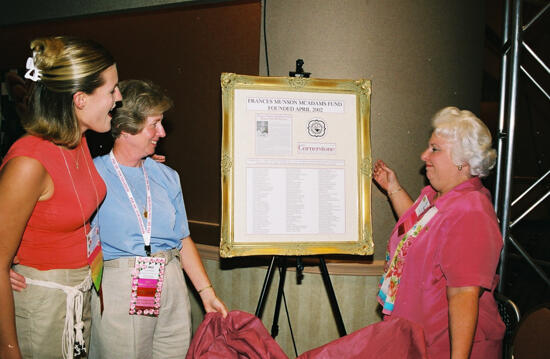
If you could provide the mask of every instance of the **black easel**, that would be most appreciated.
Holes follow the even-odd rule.
[[[287,258],[283,256],[273,256],[272,258],[265,277],[257,307],[255,314],[257,317],[261,317],[262,312],[267,291],[273,275],[273,270],[277,260],[277,266],[279,269],[280,277],[273,321],[271,332],[272,337],[276,337],[278,333],[278,319],[280,311],[281,301],[284,294],[284,284],[286,276],[287,262],[286,264]],[[340,336],[344,336],[347,335],[344,324],[327,268],[325,260],[323,256],[318,256],[320,270],[325,286],[336,322]],[[302,272],[303,268],[301,257],[297,257],[297,276],[299,284],[303,276]]]
[[[265,299],[273,274],[273,270],[277,260],[277,266],[279,270],[280,276],[273,322],[271,330],[271,335],[274,339],[278,334],[278,324],[281,302],[284,298],[284,284],[286,276],[287,264],[287,257],[283,256],[273,256],[267,271],[262,288],[255,315],[260,318],[262,313]],[[344,324],[331,281],[324,257],[318,255],[320,272],[322,276],[336,322],[340,336],[345,336],[346,332]],[[304,61],[301,59],[296,60],[296,70],[288,73],[290,77],[300,77],[309,78],[310,73],[303,70]],[[297,281],[299,285],[303,277],[303,273],[304,266],[301,256],[296,257]],[[289,324],[295,352],[298,357],[296,346],[289,319]],[[285,308],[286,306],[286,298],[285,300]]]
[[[289,72],[289,76],[292,77],[300,77],[309,78],[311,73],[309,72],[304,72],[303,67],[304,63],[303,59],[297,59],[296,62],[296,67],[295,71],[293,71]]]

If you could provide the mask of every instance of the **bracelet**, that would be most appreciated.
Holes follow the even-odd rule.
[[[198,294],[199,294],[209,288],[213,288],[213,287],[211,284],[207,286],[202,288],[203,289],[198,290]]]
[[[402,189],[400,186],[399,188],[391,192],[389,192],[388,191],[387,196],[390,197],[394,194],[402,190]]]

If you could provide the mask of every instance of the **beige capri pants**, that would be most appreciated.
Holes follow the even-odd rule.
[[[23,265],[14,265],[13,270],[27,278],[27,287],[20,292],[14,292],[16,326],[18,341],[23,358],[57,359],[65,357],[72,357],[73,349],[74,332],[72,327],[68,329],[67,335],[72,337],[63,339],[65,324],[81,325],[86,348],[89,349],[90,327],[90,296],[92,285],[90,277],[90,270],[88,266],[76,269],[56,269],[43,271]],[[74,316],[76,308],[82,308],[82,316],[76,319],[72,318],[66,324],[68,306],[67,301],[68,295],[64,290],[37,284],[32,284],[32,280],[61,287],[70,287],[74,289],[81,287],[81,296],[76,300],[80,303],[75,306],[73,301],[70,305],[73,309],[70,315]],[[78,358],[87,358],[86,353]]]
[[[165,270],[159,317],[153,317],[129,314],[132,272],[134,267],[135,257],[126,257],[113,260],[105,261],[102,284],[104,308],[103,314],[100,313],[100,303],[98,295],[94,292],[92,296],[92,333],[90,353],[90,358],[100,359],[105,358],[115,359],[122,358],[184,358],[187,352],[192,334],[190,305],[187,288],[180,262],[177,249],[154,254],[153,256],[163,256],[168,260]]]

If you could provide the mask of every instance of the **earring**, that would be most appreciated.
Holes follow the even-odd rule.
[[[457,167],[459,171],[461,171],[463,167],[462,165],[458,165]]]

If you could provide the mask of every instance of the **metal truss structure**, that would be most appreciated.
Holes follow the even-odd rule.
[[[544,87],[548,82],[550,70],[536,51],[547,52],[549,46],[548,42],[542,44],[543,48],[534,49],[526,43],[526,33],[532,29],[533,25],[543,20],[545,16],[550,15],[550,2],[536,2],[540,8],[534,17],[522,24],[522,8],[525,2],[521,0],[505,0],[503,32],[502,64],[501,68],[498,141],[498,156],[494,204],[500,222],[504,243],[499,268],[501,278],[498,289],[501,293],[505,291],[504,285],[508,279],[509,273],[508,265],[511,252],[514,248],[550,288],[550,279],[541,266],[541,261],[531,256],[519,242],[512,236],[511,230],[515,226],[537,207],[550,197],[550,190],[548,190],[549,169],[516,198],[512,199],[514,179],[514,155],[518,155],[515,142],[516,129],[524,125],[517,120],[519,92],[524,90],[527,85],[537,89],[535,96],[539,96],[542,101],[548,102],[550,98],[548,91]],[[524,207],[526,200],[535,198],[533,203],[528,203],[525,210],[520,214],[515,213],[515,218],[511,218],[512,208],[521,201]],[[550,121],[550,117],[547,113],[543,115],[545,121]],[[535,65],[531,69],[528,65]]]

